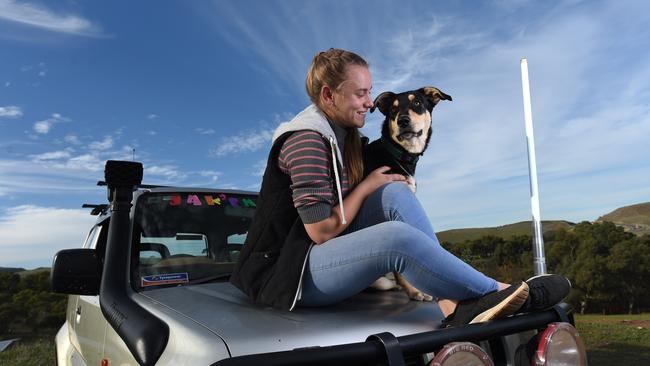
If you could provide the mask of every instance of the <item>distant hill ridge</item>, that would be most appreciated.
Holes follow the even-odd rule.
[[[39,267],[32,269],[28,270],[23,268],[5,267],[0,267],[0,273],[4,272],[15,273],[16,273],[22,277],[29,275],[34,274],[41,272],[48,272],[50,271],[50,267]]]
[[[25,271],[25,269],[24,268],[6,267],[0,267],[0,272],[7,272],[12,273]]]
[[[650,202],[621,207],[615,210],[598,218],[595,222],[609,221],[623,227],[628,231],[637,234],[637,235],[650,234]]]
[[[521,235],[528,235],[532,236],[532,221],[524,221],[522,222],[495,227],[477,228],[455,229],[435,233],[441,242],[457,243],[468,240],[475,240],[488,235],[500,237],[505,239],[509,239],[514,236]],[[542,221],[542,229],[544,233],[548,231],[555,230],[562,228],[569,229],[576,224],[566,221],[557,220],[559,221]]]
[[[494,227],[453,229],[439,232],[436,234],[441,242],[457,243],[469,240],[475,240],[488,235],[496,236],[508,239],[516,235],[532,235],[532,224],[530,220],[517,223]],[[650,234],[650,202],[621,207],[598,218],[595,222],[601,222],[608,221],[622,227],[627,231],[639,235]],[[542,221],[542,228],[544,233],[562,228],[570,229],[576,224],[566,221],[559,220],[555,221]]]

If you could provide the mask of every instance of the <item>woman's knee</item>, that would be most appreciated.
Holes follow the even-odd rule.
[[[413,228],[409,224],[399,221],[387,221],[376,225],[376,229],[383,231],[387,234],[391,233],[391,236],[397,236],[408,235],[408,232]]]
[[[385,185],[381,187],[381,205],[387,220],[396,221],[404,221],[409,216],[413,214],[408,211],[416,210],[420,207],[416,197],[406,184],[394,182]]]
[[[382,196],[385,197],[395,196],[399,197],[403,199],[411,199],[415,197],[409,186],[401,182],[392,182],[387,184],[386,184],[380,188],[382,192]]]
[[[431,247],[438,245],[421,231],[407,223],[400,221],[386,221],[375,226],[376,230],[380,231],[386,245],[401,252],[416,252],[420,250],[431,250]]]

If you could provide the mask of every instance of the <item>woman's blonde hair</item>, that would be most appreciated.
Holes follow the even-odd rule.
[[[323,110],[323,106],[321,102],[321,91],[324,86],[328,86],[331,90],[337,90],[346,77],[346,73],[348,65],[356,65],[368,68],[368,64],[362,57],[352,52],[340,49],[329,48],[329,50],[317,53],[314,57],[307,73],[305,84],[307,93],[314,104]],[[359,133],[357,128],[348,128],[345,143],[344,159],[348,174],[348,179],[352,187],[358,184],[363,178],[363,170],[362,145]]]

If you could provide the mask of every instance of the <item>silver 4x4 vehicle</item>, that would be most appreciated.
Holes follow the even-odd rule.
[[[130,162],[108,161],[105,169],[109,204],[91,206],[98,218],[81,249],[62,250],[53,258],[52,283],[54,291],[70,294],[65,322],[56,336],[56,358],[59,365],[394,365],[586,365],[585,352],[566,304],[543,312],[523,314],[489,322],[452,328],[441,328],[442,315],[436,304],[412,301],[402,292],[364,292],[333,306],[282,311],[254,303],[228,282],[255,210],[257,195],[252,192],[189,188],[141,186],[142,164]]]

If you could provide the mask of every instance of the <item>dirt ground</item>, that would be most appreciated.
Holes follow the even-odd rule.
[[[650,320],[622,320],[617,322],[635,327],[650,328]]]

